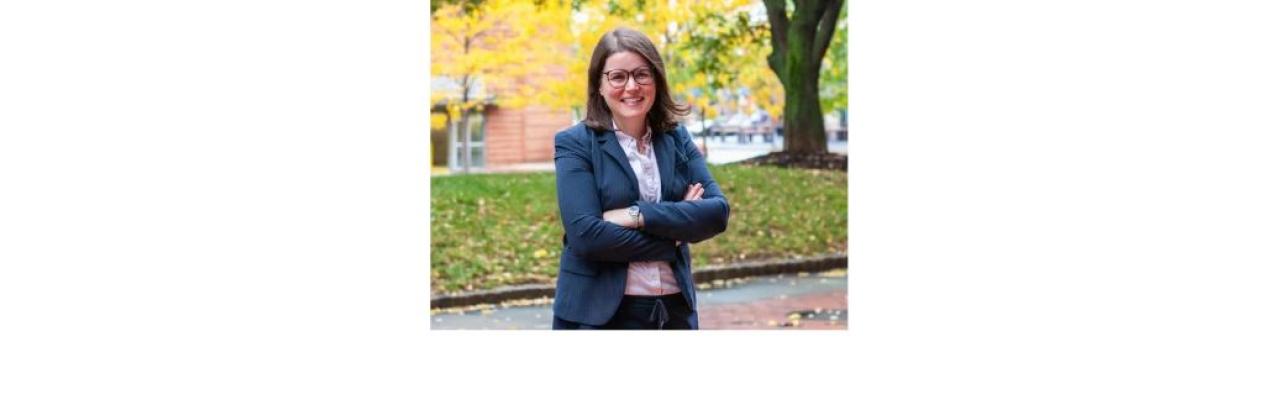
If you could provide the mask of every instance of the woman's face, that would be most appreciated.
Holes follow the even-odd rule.
[[[612,114],[616,121],[627,119],[644,118],[652,107],[656,90],[656,74],[649,67],[646,60],[639,54],[628,51],[623,51],[612,55],[607,58],[603,68],[603,76],[599,92],[604,98]],[[615,79],[624,78],[626,82],[618,88],[611,84],[610,75]],[[638,75],[641,81],[636,81]]]

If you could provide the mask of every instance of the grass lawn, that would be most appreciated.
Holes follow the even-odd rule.
[[[433,176],[431,214],[432,292],[486,289],[507,285],[534,283],[553,283],[557,272],[563,231],[556,202],[554,173],[539,173]],[[711,166],[711,171],[729,200],[731,211],[728,231],[714,238],[691,246],[695,266],[789,256],[802,256],[846,251],[847,201],[847,174],[839,171],[802,170],[734,165]]]

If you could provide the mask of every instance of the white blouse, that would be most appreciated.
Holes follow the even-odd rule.
[[[645,138],[645,151],[642,155],[637,146],[638,141],[634,137],[623,132],[614,124],[615,134],[636,176],[642,201],[657,203],[660,197],[661,178],[653,148],[651,130],[646,129]],[[629,263],[625,294],[651,296],[679,293],[680,289],[669,262],[665,261],[637,261]]]

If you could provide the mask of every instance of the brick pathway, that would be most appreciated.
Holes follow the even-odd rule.
[[[742,303],[711,305],[699,309],[700,328],[708,330],[757,329],[847,329],[847,291],[840,290],[805,294],[795,296],[781,295],[773,298]]]

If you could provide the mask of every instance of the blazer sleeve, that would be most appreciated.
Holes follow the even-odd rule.
[[[636,202],[643,217],[644,225],[642,230],[665,238],[694,243],[709,239],[725,231],[730,214],[729,204],[708,169],[705,160],[684,128],[679,126],[676,140],[677,148],[688,161],[687,164],[692,183],[700,182],[704,188],[703,199],[688,201],[650,203],[641,201]]]
[[[558,133],[555,137],[555,151],[556,187],[559,208],[566,235],[567,251],[589,260],[616,262],[675,260],[677,256],[675,241],[639,231],[622,227],[604,220],[601,201],[596,188],[590,153],[590,135],[584,134],[582,126]]]

